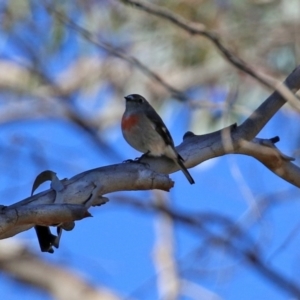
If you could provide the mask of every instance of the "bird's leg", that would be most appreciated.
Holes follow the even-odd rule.
[[[148,149],[148,151],[140,156],[141,157],[135,158],[134,162],[135,161],[141,163],[141,160],[145,157],[149,155],[150,151]]]
[[[150,151],[148,149],[148,151],[140,156],[141,157],[135,158],[135,159],[134,161],[138,163],[143,164],[148,167],[150,167],[149,164],[141,161],[143,158],[149,156]]]
[[[149,167],[149,164],[142,162],[141,161],[143,158],[149,155],[150,151],[147,151],[147,152],[143,154],[139,157],[135,158],[134,160],[130,159],[123,161],[123,163],[133,163],[131,162],[140,163],[146,165]]]
[[[123,163],[131,163],[136,161],[132,159],[126,159],[128,160],[124,160]]]

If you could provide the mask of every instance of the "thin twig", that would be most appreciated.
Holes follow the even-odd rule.
[[[209,39],[221,52],[226,58],[230,62],[239,69],[250,75],[258,80],[269,88],[274,88],[268,81],[263,78],[234,53],[224,46],[219,37],[214,32],[207,30],[205,25],[201,23],[190,22],[182,17],[165,8],[151,3],[138,0],[119,0],[120,2],[131,5],[139,9],[168,21],[181,28],[193,35],[200,35],[205,37]]]
[[[212,31],[206,29],[205,25],[200,23],[191,22],[165,8],[151,3],[138,0],[118,0],[125,4],[129,4],[139,9],[168,21],[177,26],[190,33],[190,34],[203,36],[209,39],[220,51],[227,60],[233,65],[240,70],[246,73],[252,77],[265,86],[280,93],[286,101],[289,101],[293,107],[300,111],[300,105],[296,98],[281,82],[276,79],[256,71],[249,65],[235,54],[228,48],[224,44],[218,36],[217,34]]]
[[[120,204],[128,205],[128,204],[137,209],[147,212],[160,212],[162,211],[176,222],[186,226],[197,233],[201,233],[205,236],[209,236],[211,241],[214,241],[214,245],[219,248],[227,250],[227,253],[235,259],[240,258],[245,259],[256,271],[278,287],[298,298],[300,298],[300,288],[292,280],[285,277],[263,262],[263,260],[257,252],[254,252],[248,242],[248,247],[243,246],[245,241],[249,241],[251,240],[250,236],[240,228],[237,227],[230,219],[218,214],[195,214],[178,212],[169,208],[157,206],[151,203],[146,203],[141,201],[137,201],[129,198],[127,201],[119,201]],[[224,228],[234,226],[239,232],[235,239],[228,239],[221,234],[216,234],[213,229],[210,229],[209,224],[213,228],[217,224],[224,227]]]
[[[127,62],[138,69],[142,72],[147,76],[158,83],[171,93],[172,96],[177,99],[183,101],[185,101],[189,98],[181,91],[172,86],[164,80],[156,73],[149,69],[149,68],[136,58],[127,54],[119,48],[114,47],[108,43],[103,41],[100,41],[98,37],[66,16],[54,8],[47,5],[47,10],[57,18],[61,22],[77,32],[84,38],[98,47],[104,50],[108,53],[123,60]]]

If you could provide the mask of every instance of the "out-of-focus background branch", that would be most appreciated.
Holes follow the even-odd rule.
[[[5,241],[1,241],[0,262],[0,267],[1,271],[6,273],[18,282],[25,284],[32,285],[53,295],[57,299],[71,299],[75,300],[84,298],[90,300],[102,299],[107,300],[115,300],[120,299],[117,295],[105,288],[97,288],[84,280],[69,270],[65,270],[61,265],[57,266],[45,262],[35,254],[28,249],[22,243]]]
[[[145,2],[146,6],[168,13],[190,26],[203,30],[202,36],[196,36],[168,21],[130,5],[141,1],[94,0],[52,1],[1,1],[0,6],[0,159],[1,205],[9,205],[29,196],[34,178],[42,171],[49,169],[55,171],[59,178],[69,178],[83,171],[137,157],[138,153],[127,145],[121,135],[120,121],[124,108],[124,96],[131,93],[143,94],[159,112],[173,135],[177,146],[187,130],[203,135],[234,123],[242,124],[272,91],[240,69],[235,68],[220,52],[220,48],[228,49],[233,62],[245,62],[255,74],[263,74],[280,82],[299,64],[299,22],[300,7],[298,1],[218,1],[198,0]],[[299,262],[299,191],[251,158],[234,155],[208,161],[190,170],[197,184],[190,187],[180,172],[170,175],[176,184],[168,196],[157,192],[129,192],[112,195],[108,204],[90,211],[94,217],[77,222],[74,230],[65,234],[55,255],[40,254],[34,231],[27,231],[8,241],[16,243],[21,250],[16,254],[8,244],[1,243],[1,294],[11,299],[50,299],[51,295],[60,299],[80,296],[78,289],[88,292],[91,298],[116,299],[257,299],[262,295],[267,299],[299,298],[298,284]],[[279,135],[278,148],[285,154],[296,158],[295,164],[299,166],[299,113],[288,104],[282,107],[257,136],[264,139]],[[199,212],[196,224],[187,224],[188,220],[195,220],[195,212]],[[49,188],[45,182],[37,192]]]

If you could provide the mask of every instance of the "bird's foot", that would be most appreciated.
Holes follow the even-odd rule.
[[[140,161],[143,159],[143,158],[148,156],[148,152],[146,153],[145,153],[139,157],[137,159],[136,157],[134,161],[138,163],[142,164],[149,168],[150,166],[148,163]]]
[[[148,153],[144,153],[144,154],[139,157],[138,157],[134,159],[128,159],[123,161],[123,163],[139,163],[145,165],[145,166],[150,167],[149,164],[141,161],[144,157],[148,155]]]
[[[123,163],[143,163],[140,161],[142,157],[143,156],[139,157],[138,157],[134,159],[128,159],[123,161]]]
[[[123,163],[131,163],[136,161],[132,159],[126,159],[128,160],[124,160]]]

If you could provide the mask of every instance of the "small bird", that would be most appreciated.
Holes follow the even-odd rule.
[[[154,109],[143,96],[136,94],[132,94],[125,97],[126,103],[126,108],[122,118],[121,127],[123,136],[128,143],[130,145],[137,150],[147,155],[158,157],[164,155],[174,161],[182,171],[190,183],[191,184],[195,183],[192,177],[183,163],[184,159],[176,152],[173,140],[166,126],[161,118]]]

